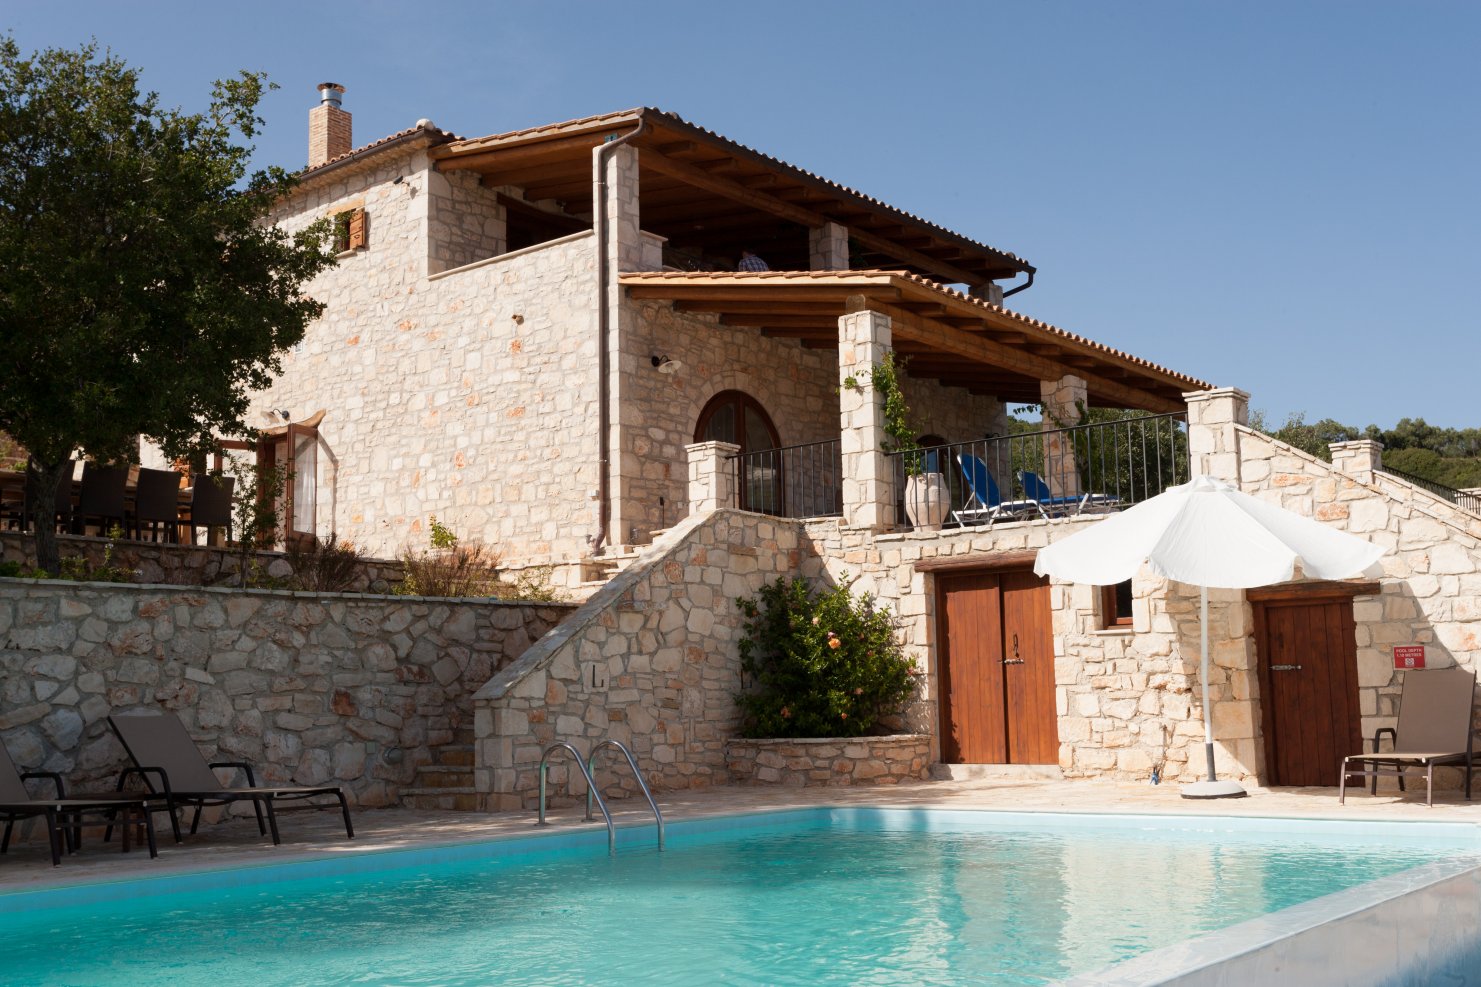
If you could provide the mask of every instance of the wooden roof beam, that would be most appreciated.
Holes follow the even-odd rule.
[[[1041,380],[1056,380],[1071,374],[1085,378],[1088,389],[1110,396],[1125,407],[1157,411],[1177,411],[1186,407],[1180,399],[1174,400],[1157,393],[1115,382],[1078,368],[1071,368],[1063,363],[1007,346],[976,334],[965,333],[922,319],[903,309],[882,301],[870,301],[870,308],[890,316],[893,324],[892,333],[903,339],[912,339],[926,344],[937,350],[1013,371]]]
[[[542,160],[567,159],[573,151],[588,151],[602,143],[603,135],[591,134],[580,134],[523,145],[498,148],[466,154],[445,157],[438,161],[438,170],[492,170],[496,167],[511,167]],[[590,164],[589,159],[586,163],[589,171]]]
[[[644,155],[641,162],[647,167],[808,227],[818,227],[835,220],[818,212],[793,204],[779,197],[747,187],[738,182],[706,172],[702,169],[658,155]],[[850,226],[850,235],[862,245],[956,282],[972,284],[984,279],[982,272],[975,273],[942,262],[924,253],[896,244],[884,237]]]

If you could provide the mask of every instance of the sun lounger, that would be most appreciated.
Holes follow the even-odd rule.
[[[90,815],[105,815],[110,825],[121,820],[123,824],[122,850],[130,850],[129,837],[134,824],[144,826],[151,858],[158,856],[149,800],[143,796],[117,795],[67,797],[62,776],[53,772],[19,772],[4,747],[0,744],[0,817],[5,824],[0,843],[0,853],[8,852],[15,822],[27,818],[43,818],[46,827],[53,865],[59,865],[63,850],[75,851],[78,847],[82,817]],[[33,798],[24,784],[27,779],[50,780],[55,788],[55,798]]]
[[[1055,496],[1047,483],[1035,473],[1025,470],[1017,474],[1026,496],[1032,504],[1036,505],[1041,515],[1047,518],[1051,515],[1080,514],[1090,509],[1108,509],[1119,504],[1118,498],[1108,494],[1091,493],[1069,496]]]
[[[1339,801],[1344,802],[1348,775],[1372,777],[1371,794],[1375,794],[1379,775],[1397,776],[1401,792],[1405,790],[1404,777],[1407,771],[1424,770],[1426,781],[1426,805],[1433,805],[1433,770],[1436,765],[1464,764],[1466,799],[1471,799],[1474,730],[1472,726],[1475,680],[1475,672],[1458,667],[1404,671],[1397,728],[1379,728],[1372,739],[1373,749],[1370,753],[1347,756],[1342,760],[1339,787]],[[1390,735],[1392,750],[1380,754],[1379,747],[1384,734]]]
[[[118,781],[121,788],[132,775],[138,775],[168,803],[175,840],[181,840],[176,809],[191,805],[195,809],[190,832],[196,834],[203,808],[251,800],[256,814],[260,833],[271,836],[274,844],[281,843],[275,814],[280,811],[340,809],[348,839],[354,835],[345,794],[339,786],[299,787],[258,787],[251,766],[243,762],[207,762],[179,719],[171,712],[110,716],[109,723],[136,766],[123,770]],[[246,775],[247,787],[228,787],[214,774],[217,768],[241,769]],[[327,797],[336,801],[313,801]]]
[[[962,508],[952,512],[952,517],[962,526],[987,522],[989,528],[997,519],[1021,515],[1037,508],[1032,501],[1003,501],[996,483],[986,465],[978,456],[963,452],[955,457],[965,479],[969,494]]]

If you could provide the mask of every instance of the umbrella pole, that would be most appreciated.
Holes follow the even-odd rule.
[[[1200,586],[1201,666],[1203,713],[1205,728],[1205,749],[1207,773],[1207,780],[1186,785],[1180,791],[1181,797],[1193,799],[1244,797],[1247,793],[1237,782],[1217,780],[1215,769],[1210,696],[1209,619],[1208,590],[1206,586]]]
[[[1209,681],[1210,677],[1209,638],[1209,614],[1208,591],[1206,586],[1200,586],[1201,661],[1202,695],[1205,728],[1205,748],[1208,782],[1217,782],[1214,755]]]

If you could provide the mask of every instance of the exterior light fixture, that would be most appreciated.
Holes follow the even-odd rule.
[[[655,368],[662,374],[671,375],[676,373],[683,369],[683,364],[666,356],[655,355],[651,357],[651,364]]]

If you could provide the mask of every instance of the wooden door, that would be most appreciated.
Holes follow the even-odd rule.
[[[1355,631],[1351,596],[1341,598],[1257,602],[1253,603],[1261,690],[1262,726],[1270,785],[1286,786],[1337,786],[1340,758],[1363,751],[1357,679]]]
[[[946,574],[938,580],[942,759],[949,763],[1053,764],[1059,761],[1048,582],[1025,571]]]

